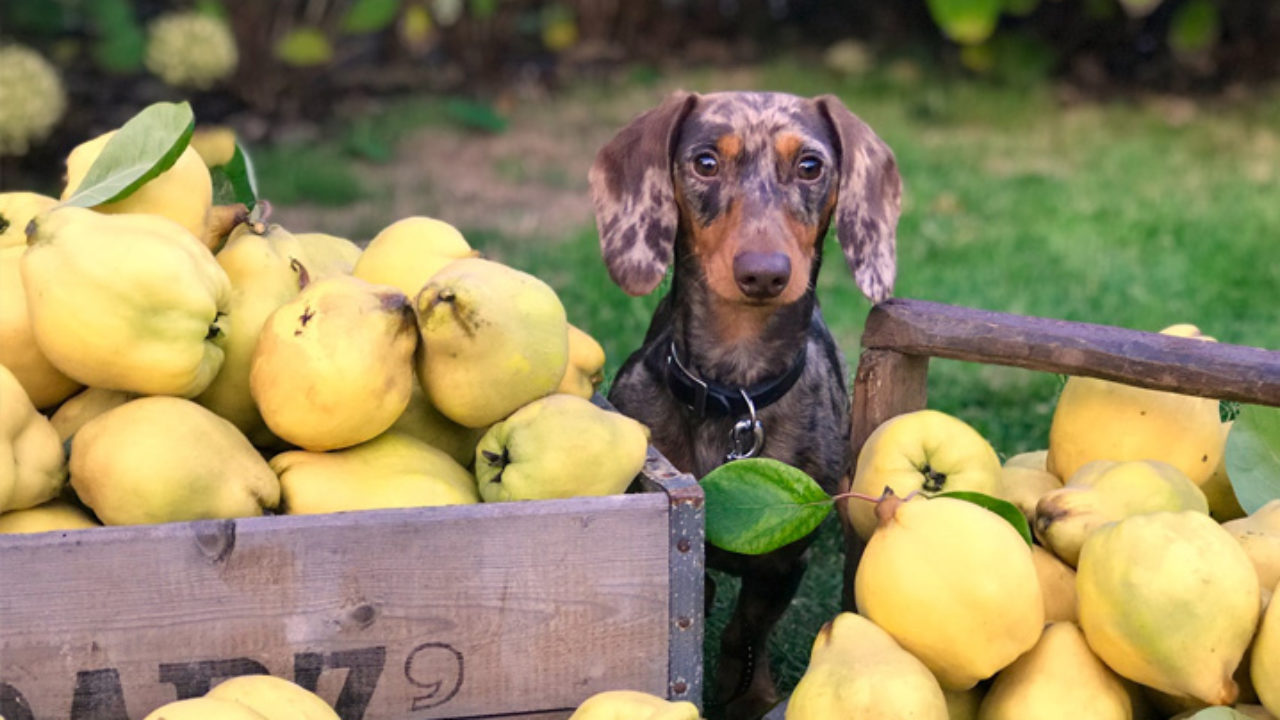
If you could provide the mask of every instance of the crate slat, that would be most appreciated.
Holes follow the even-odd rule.
[[[5,537],[0,543],[0,712],[8,720],[137,718],[166,701],[202,693],[218,676],[266,671],[314,688],[348,720],[379,718],[567,717],[571,708],[595,691],[627,686],[663,695],[668,690],[670,500],[662,491],[599,498],[185,523]]]

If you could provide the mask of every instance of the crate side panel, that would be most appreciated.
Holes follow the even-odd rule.
[[[596,691],[622,686],[665,693],[668,626],[668,520],[664,497],[648,494],[576,501],[514,504],[485,514],[403,511],[343,514],[322,519],[267,518],[68,533],[61,540],[0,544],[0,680],[21,696],[34,718],[100,718],[121,707],[134,719],[175,698],[199,694],[221,676],[266,671],[314,688],[348,720],[359,718],[448,718],[565,710]]]

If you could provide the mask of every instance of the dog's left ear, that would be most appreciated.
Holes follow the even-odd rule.
[[[857,285],[874,304],[891,297],[896,273],[896,230],[901,208],[902,183],[893,153],[868,125],[847,109],[841,100],[833,95],[824,95],[814,99],[819,109],[832,127],[833,137],[838,143],[840,178],[837,199],[837,236]]]
[[[589,180],[599,233],[602,254],[611,277],[628,294],[635,296],[647,294],[660,283],[672,259],[678,216],[672,176],[672,154],[682,122],[696,104],[697,95],[677,90],[670,94],[662,104],[636,117],[599,151],[589,172]]]

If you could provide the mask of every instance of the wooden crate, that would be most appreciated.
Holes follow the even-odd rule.
[[[933,357],[1023,368],[1036,371],[1095,377],[1147,388],[1261,405],[1280,406],[1280,352],[1222,343],[1214,343],[1116,327],[1016,315],[907,299],[891,299],[871,308],[861,341],[862,349],[854,379],[851,442],[855,458],[875,427],[894,416],[926,407],[928,362]],[[853,579],[864,545],[849,525],[844,502],[839,504],[845,539],[844,609],[853,610]],[[783,720],[786,709],[785,701],[766,716],[766,720]],[[847,492],[853,477],[844,477],[839,491]]]
[[[987,311],[917,300],[891,299],[870,309],[861,342],[863,349],[854,379],[851,438],[855,458],[873,429],[889,418],[926,407],[928,361],[933,357],[1023,368],[1036,371],[1094,377],[1152,389],[1254,404],[1280,406],[1280,352],[1116,327]],[[838,502],[845,538],[844,608],[853,609],[853,576],[864,545],[848,523],[847,504]],[[843,477],[839,491],[848,491],[852,476]]]
[[[580,701],[599,690],[629,688],[701,703],[704,552],[702,494],[698,484],[651,449],[641,479],[643,493],[564,500],[178,523],[0,537],[0,715],[7,720],[120,720],[140,718],[163,703],[202,694],[221,677],[266,671],[318,691],[347,720],[458,718],[566,718]]]

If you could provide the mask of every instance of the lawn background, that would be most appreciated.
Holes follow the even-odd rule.
[[[889,63],[857,78],[839,77],[800,60],[782,60],[744,70],[695,70],[661,77],[639,72],[629,82],[580,84],[511,116],[512,125],[540,122],[551,133],[560,114],[589,118],[609,133],[636,112],[657,103],[669,89],[756,88],[808,95],[835,92],[893,148],[906,189],[899,229],[896,295],[1007,312],[1151,330],[1187,321],[1224,342],[1280,349],[1280,91],[1256,91],[1203,99],[1134,96],[1122,102],[1069,101],[1050,81],[985,81],[906,62]],[[641,339],[658,296],[629,298],[607,280],[589,213],[554,235],[518,235],[472,220],[459,224],[475,248],[546,279],[561,295],[571,321],[599,339],[608,353],[607,380]],[[258,153],[263,195],[281,198],[279,217],[324,218],[331,225],[318,228],[366,242],[378,228],[403,215],[404,202],[388,202],[399,173],[351,157],[350,146],[332,142]],[[937,360],[929,368],[929,405],[970,422],[1003,456],[1046,447],[1048,423],[1062,378],[1020,370]],[[790,689],[803,671],[814,634],[838,609],[842,567],[838,528],[831,517],[822,527],[804,585],[773,639],[773,664],[782,689]],[[868,304],[853,285],[834,238],[829,236],[818,291],[825,317],[853,370]],[[476,140],[467,129],[440,127],[439,115],[419,104],[388,109],[371,134],[410,138],[418,124],[456,135],[460,144]],[[714,673],[716,643],[736,590],[736,580],[716,574],[720,589],[707,623],[707,687]],[[302,200],[314,198],[298,181],[328,182],[343,203],[364,203],[365,212],[314,214]],[[518,182],[560,183],[567,194],[585,190],[574,172],[564,177],[523,171],[518,157],[497,169]],[[454,221],[447,195],[425,199],[411,211]],[[576,168],[598,149],[584,138]],[[708,718],[716,719],[715,699],[707,692]],[[297,176],[296,168],[324,168]]]

